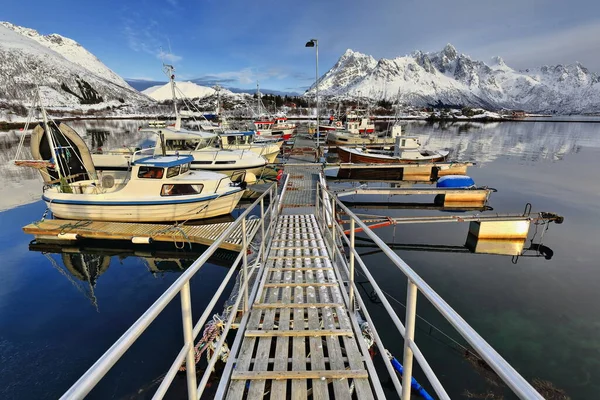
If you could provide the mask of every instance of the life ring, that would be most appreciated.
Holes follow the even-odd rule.
[[[341,121],[338,121],[334,124],[338,127],[341,127],[342,125]]]

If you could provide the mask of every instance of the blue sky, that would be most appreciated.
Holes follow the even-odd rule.
[[[162,58],[175,65],[177,78],[183,80],[202,78],[221,81],[227,87],[254,88],[258,79],[262,87],[286,91],[302,91],[314,81],[314,49],[304,48],[305,42],[312,37],[319,38],[320,74],[330,68],[347,48],[372,55],[376,58],[404,55],[416,50],[437,51],[450,41],[460,52],[485,61],[498,54],[512,67],[523,68],[548,64],[580,62],[594,72],[600,71],[600,2],[591,0],[553,1],[529,0],[478,1],[404,0],[341,1],[333,0],[276,1],[272,0],[143,0],[67,1],[14,0],[3,3],[1,19],[37,30],[44,34],[58,33],[76,40],[102,60],[106,65],[125,78],[165,80],[160,64]]]

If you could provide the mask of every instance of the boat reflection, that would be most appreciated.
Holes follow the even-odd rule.
[[[99,278],[108,270],[113,260],[121,263],[128,258],[137,258],[143,262],[150,273],[154,276],[170,273],[179,273],[191,266],[206,250],[206,246],[195,245],[181,249],[174,248],[172,244],[155,245],[151,248],[143,249],[128,247],[119,242],[101,242],[95,241],[92,245],[76,246],[64,246],[59,244],[45,243],[39,243],[34,240],[29,245],[29,250],[42,253],[49,261],[52,267],[69,281],[98,311],[98,303],[94,291]],[[211,264],[227,268],[231,266],[237,254],[233,252],[218,249],[213,256],[207,261]]]

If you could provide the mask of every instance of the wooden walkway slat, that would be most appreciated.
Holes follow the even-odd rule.
[[[346,289],[337,277],[314,215],[295,215],[282,215],[276,223],[274,235],[280,245],[270,248],[261,282],[246,325],[238,327],[243,333],[238,354],[232,354],[233,371],[227,378],[226,399],[246,398],[251,400],[276,399],[329,399],[331,394],[337,399],[374,399],[373,388],[366,366],[370,359],[361,353],[357,340],[363,340],[360,332],[355,332],[341,291]]]

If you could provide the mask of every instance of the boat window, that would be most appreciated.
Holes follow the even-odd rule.
[[[200,140],[195,139],[193,140],[174,139],[170,139],[165,141],[165,146],[168,151],[188,151],[195,150]]]
[[[228,161],[215,161],[215,164],[235,164],[236,162],[235,160],[232,160]]]
[[[233,136],[228,136],[227,138],[226,136],[227,144],[235,144],[236,138]]]
[[[211,164],[213,163],[212,159],[211,161],[194,161],[191,163],[196,164],[202,164],[204,165]]]
[[[202,192],[203,186],[202,184],[194,184],[196,185],[188,184],[166,184],[162,186],[161,192],[161,196],[169,196],[192,195],[199,194]]]
[[[171,178],[176,176],[179,175],[180,171],[180,166],[172,166],[174,167],[169,167],[167,171],[167,178]]]
[[[181,165],[181,169],[180,174],[183,174],[189,171],[190,169],[190,164],[188,163]]]
[[[158,179],[162,179],[164,171],[164,169],[159,167],[140,166],[139,170],[138,171],[138,178]]]

